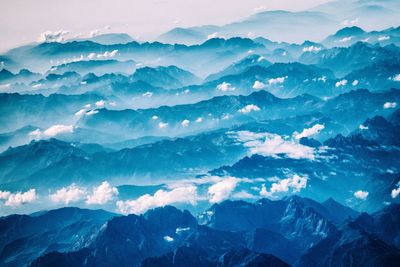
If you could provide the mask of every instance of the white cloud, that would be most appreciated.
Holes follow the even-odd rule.
[[[336,82],[335,86],[337,87],[346,86],[348,82],[346,79],[343,79],[343,80]]]
[[[168,236],[164,236],[163,239],[167,242],[173,242],[174,240],[172,237]]]
[[[93,53],[88,54],[87,58],[91,60],[94,59],[101,59],[112,58],[116,56],[118,52],[118,50],[114,50],[110,52],[108,51],[99,54]]]
[[[44,131],[43,134],[47,137],[52,137],[56,136],[60,134],[69,133],[73,133],[74,129],[74,126],[72,125],[54,125]]]
[[[185,232],[190,230],[190,227],[177,227],[175,233],[177,234],[181,234],[179,233]]]
[[[351,41],[353,38],[352,36],[348,36],[350,37],[345,37],[339,40],[338,40],[334,42],[338,42],[342,43]]]
[[[390,36],[380,36],[378,39],[378,41],[385,41],[390,39]]]
[[[258,81],[255,81],[254,86],[253,84],[253,89],[259,90],[265,88],[266,85],[262,82]]]
[[[249,113],[253,111],[260,111],[260,108],[257,106],[253,104],[249,104],[251,105],[247,105],[238,111],[241,113]]]
[[[342,25],[347,26],[351,26],[359,23],[360,19],[358,18],[351,20],[344,20],[342,23]]]
[[[158,125],[160,129],[163,129],[167,127],[168,125],[168,123],[160,122]]]
[[[223,91],[224,92],[228,91],[232,91],[236,90],[235,86],[234,88],[230,83],[224,82],[218,85],[217,86],[217,90]]]
[[[89,116],[96,114],[100,111],[97,110],[91,110],[87,112],[86,115]]]
[[[31,131],[28,135],[29,137],[33,139],[40,139],[42,137],[42,133],[40,129],[35,129],[37,130]]]
[[[152,92],[147,92],[141,95],[144,97],[146,97],[150,98],[154,95],[153,94]]]
[[[400,74],[395,75],[394,77],[388,78],[394,81],[400,82]]]
[[[87,58],[91,60],[94,59],[95,59],[97,54],[95,53],[89,53],[87,57]]]
[[[39,39],[38,37],[38,42],[62,42],[64,41],[64,37],[69,34],[69,31],[61,30],[57,31],[53,31],[55,32],[50,31],[46,31],[40,34]]]
[[[289,77],[287,76],[283,77],[281,77],[269,79],[268,81],[269,85],[274,85],[281,84],[285,82],[285,78],[286,79]]]
[[[204,119],[200,117],[196,119],[197,124],[198,123],[201,123],[203,120]]]
[[[30,189],[29,191],[23,192],[12,193],[8,191],[0,191],[0,199],[5,201],[4,206],[16,207],[33,202],[34,201],[38,198],[35,189]]]
[[[207,36],[207,39],[211,39],[216,38],[220,35],[219,34],[218,32],[215,32]]]
[[[6,83],[8,84],[0,84],[0,90],[7,90],[11,88],[11,83]]]
[[[272,183],[271,187],[269,191],[266,188],[265,184],[263,184],[260,193],[261,196],[265,196],[270,197],[274,195],[272,194],[279,193],[289,192],[290,189],[293,193],[299,193],[302,189],[306,188],[308,179],[306,176],[302,177],[298,175],[293,175],[293,177],[280,180],[276,182]]]
[[[260,62],[264,60],[268,60],[264,57],[262,56],[259,56],[258,60],[257,58],[257,62]]]
[[[104,107],[105,105],[105,101],[104,100],[100,100],[98,101],[94,104],[98,107]]]
[[[72,125],[54,125],[50,127],[43,132],[39,129],[37,129],[33,131],[28,134],[30,138],[36,139],[49,138],[54,137],[60,134],[71,133],[75,132],[74,131],[74,126]]]
[[[320,133],[325,127],[326,126],[319,124],[317,124],[313,126],[314,127],[304,129],[301,133],[297,134],[297,133],[294,134],[295,138],[296,139],[300,139],[304,137],[308,137],[316,135]]]
[[[263,5],[261,6],[259,6],[254,8],[254,12],[259,13],[257,12],[261,12],[267,10],[267,7]]]
[[[352,83],[353,86],[357,86],[359,83],[359,81],[358,80],[354,80]]]
[[[354,194],[354,196],[358,199],[362,200],[366,200],[369,194],[369,192],[360,190],[358,192],[357,190]]]
[[[305,47],[303,48],[303,52],[318,52],[322,50],[322,48],[320,47],[315,46],[311,45],[313,46]]]
[[[224,115],[223,115],[221,119],[223,120],[227,120],[231,118],[230,114],[226,114]]]
[[[176,204],[182,203],[196,205],[198,198],[197,191],[197,187],[193,185],[188,185],[186,186],[178,187],[168,191],[161,189],[159,190],[153,195],[146,194],[142,196],[135,200],[117,201],[117,207],[118,211],[124,214],[141,214],[149,209],[158,207],[162,207],[167,205]]]
[[[68,205],[69,203],[76,202],[83,200],[85,197],[87,192],[85,188],[78,187],[78,186],[74,183],[67,187],[64,187],[58,190],[53,194],[50,195],[50,199],[54,202],[59,203],[61,202]]]
[[[3,200],[8,199],[8,198],[11,194],[11,192],[7,191],[0,191],[0,200]]]
[[[152,118],[152,120],[157,120],[159,117],[155,115],[153,115]]]
[[[387,102],[383,105],[384,109],[396,108],[397,104],[396,102]]]
[[[190,123],[190,121],[186,119],[182,121],[181,124],[183,127],[188,127]]]
[[[280,135],[268,133],[254,133],[247,131],[240,131],[236,133],[236,135],[238,140],[244,143],[244,146],[249,147],[251,154],[258,154],[264,156],[270,156],[277,157],[282,154],[290,158],[299,159],[308,159],[312,160],[315,158],[314,151],[312,147],[305,146],[293,140],[283,139]]]
[[[214,203],[218,203],[230,197],[231,194],[240,180],[231,176],[212,185],[208,188],[208,192],[209,198],[210,196],[209,202]]]
[[[81,116],[86,114],[86,110],[84,109],[80,109],[79,111],[75,113],[75,116]]]
[[[113,199],[117,194],[118,196],[118,191],[116,187],[112,187],[107,181],[103,181],[102,184],[97,187],[93,188],[92,193],[92,194],[87,197],[86,203],[89,204],[104,204],[108,202]]]
[[[96,29],[94,30],[92,30],[89,34],[90,37],[92,38],[99,35],[100,34],[100,30]]]
[[[400,193],[400,184],[398,184],[399,187],[392,190],[391,195],[392,198],[394,199],[398,197]]]
[[[360,130],[368,130],[368,126],[365,126],[361,124],[359,127]]]

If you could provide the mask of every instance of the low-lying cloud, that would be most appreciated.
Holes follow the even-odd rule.
[[[307,186],[308,177],[304,176],[302,177],[298,175],[293,175],[293,176],[285,179],[277,180],[276,182],[272,183],[270,190],[267,190],[267,189],[264,183],[261,188],[260,195],[266,197],[272,197],[277,193],[285,193],[290,191],[293,193],[297,193],[299,192]]]
[[[229,198],[236,187],[239,181],[239,179],[232,177],[228,177],[212,185],[208,188],[209,202],[214,203],[218,203]]]
[[[236,90],[236,88],[229,83],[225,82],[222,83],[218,85],[217,86],[217,90],[219,90],[223,92],[232,91]]]
[[[188,185],[190,186],[178,187],[173,189],[169,191],[161,189],[157,191],[154,195],[146,194],[142,196],[135,200],[117,201],[117,207],[118,211],[124,214],[141,214],[152,208],[161,207],[168,205],[175,204],[190,204],[195,205],[198,199],[197,192],[197,187],[193,185]]]
[[[272,78],[268,80],[268,84],[271,85],[275,85],[284,83],[285,81],[288,77],[289,76],[283,76],[285,77]]]
[[[260,108],[257,106],[253,104],[248,104],[250,105],[247,105],[244,107],[240,109],[239,108],[239,112],[245,114],[255,111],[260,111]]]
[[[44,131],[43,132],[39,129],[37,129],[33,131],[28,134],[30,138],[37,139],[51,138],[61,134],[73,133],[74,131],[74,126],[72,125],[63,125],[59,124],[61,125],[54,125],[50,127]]]
[[[255,133],[248,131],[240,131],[235,134],[237,139],[244,144],[244,146],[249,148],[252,154],[258,154],[263,156],[267,156],[278,157],[281,155],[285,155],[287,157],[295,159],[307,159],[314,160],[315,157],[313,148],[299,144],[296,140],[288,139],[276,134],[266,133]]]
[[[30,189],[29,191],[23,192],[12,193],[8,191],[0,191],[0,200],[3,200],[5,206],[16,207],[33,202],[34,201],[38,198],[37,194],[35,189]]]
[[[317,124],[313,126],[314,127],[304,129],[301,133],[294,133],[295,139],[300,140],[298,139],[310,137],[319,134],[325,127],[326,126],[319,124]]]
[[[67,205],[74,202],[78,202],[82,200],[86,197],[87,192],[86,188],[80,187],[73,183],[69,186],[68,187],[64,187],[56,191],[55,193],[50,195],[50,199],[54,202],[59,203],[63,203]]]
[[[38,37],[38,42],[63,42],[65,37],[65,36],[69,34],[69,31],[64,30],[61,30],[57,31],[46,31],[40,34],[39,39]]]
[[[366,200],[369,194],[369,192],[360,190],[358,192],[357,190],[354,194],[354,196],[358,199],[362,200]]]
[[[99,205],[104,204],[110,201],[116,196],[118,195],[118,190],[116,187],[112,187],[107,181],[103,181],[100,186],[93,188],[92,193],[92,194],[87,197],[86,203],[89,204],[97,204]]]

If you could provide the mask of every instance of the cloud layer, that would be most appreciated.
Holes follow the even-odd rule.
[[[297,159],[308,159],[313,160],[315,157],[313,148],[299,144],[297,141],[289,139],[285,139],[279,135],[275,134],[267,133],[255,133],[247,131],[240,131],[236,133],[237,140],[243,142],[244,146],[249,147],[251,154],[258,154],[264,156],[268,156],[279,157],[280,155],[284,155],[287,157]]]
[[[135,214],[139,214],[143,213],[149,209],[163,206],[172,204],[187,203],[194,205],[197,201],[198,198],[197,193],[197,188],[191,184],[190,186],[180,187],[175,188],[169,191],[164,190],[160,189],[153,195],[146,194],[142,196],[135,200],[117,201],[117,207],[118,211],[124,214],[128,214],[131,213]]]
[[[37,194],[35,189],[30,189],[29,191],[23,192],[12,193],[8,191],[0,191],[0,200],[4,200],[4,204],[5,206],[16,207],[33,202],[34,201],[38,198]]]
[[[89,204],[100,204],[98,205],[104,204],[108,202],[118,195],[118,191],[116,187],[112,187],[107,181],[104,181],[100,186],[93,188],[92,193],[92,194],[87,197],[86,203]]]

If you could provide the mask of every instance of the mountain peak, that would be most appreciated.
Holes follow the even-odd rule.
[[[359,35],[365,33],[365,32],[362,28],[355,26],[351,26],[353,27],[346,27],[339,30],[333,35],[336,37],[343,37]]]

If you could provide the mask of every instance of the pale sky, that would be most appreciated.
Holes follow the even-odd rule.
[[[178,26],[182,27],[197,26],[209,24],[221,25],[242,19],[261,10],[273,10],[280,9],[294,11],[304,10],[327,1],[329,0],[111,0],[0,0],[0,8],[1,12],[0,21],[0,51],[22,44],[36,41],[41,33],[48,30],[52,31],[65,30],[70,32],[69,38],[81,33],[85,38],[92,31],[98,29],[101,33],[118,32],[125,32],[136,38],[143,40],[154,38],[160,34]]]

